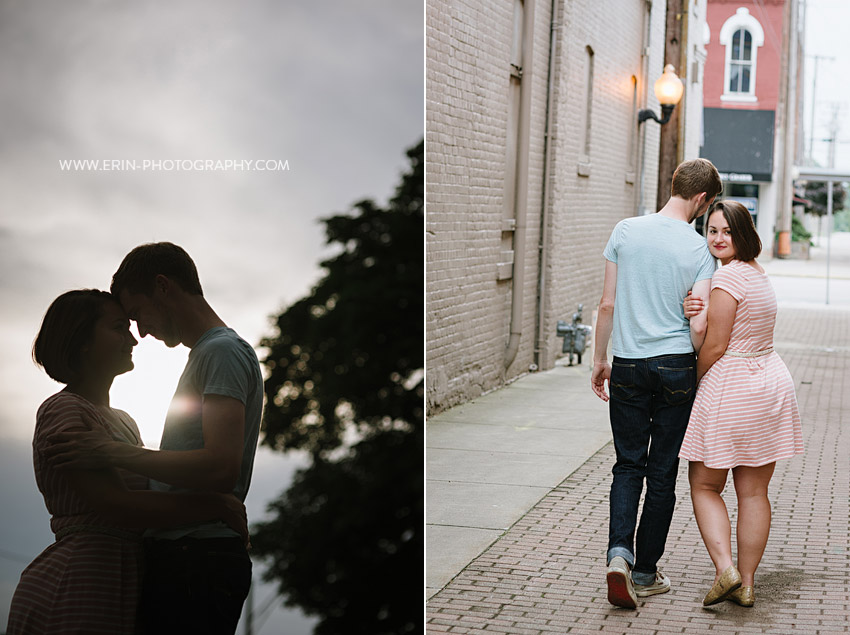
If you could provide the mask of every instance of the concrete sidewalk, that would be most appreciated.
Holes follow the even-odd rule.
[[[850,307],[850,233],[845,232],[832,234],[827,250],[827,240],[823,239],[820,245],[810,248],[810,260],[775,259],[762,263],[771,280],[781,305],[787,307],[813,305],[824,305],[828,296],[830,306]]]
[[[605,405],[590,389],[589,355],[585,355],[583,366],[558,366],[552,370],[525,376],[508,386],[429,418],[427,422],[426,593],[429,597],[441,589],[469,563],[495,541],[541,499],[612,439]]]
[[[552,370],[524,376],[508,386],[429,418],[426,425],[427,524],[426,597],[434,596],[592,458],[602,450],[607,458],[594,468],[602,471],[600,478],[609,484],[614,450],[606,447],[611,439],[606,405],[590,390],[590,350],[581,366],[559,366]],[[776,332],[777,348],[790,352],[835,351],[831,341],[843,336],[830,326],[831,332],[813,332],[815,322],[845,325],[844,310],[850,308],[850,234],[833,234],[830,247],[830,307],[825,307],[826,246],[813,248],[811,260],[775,260],[762,263],[771,278],[779,300],[782,329]],[[606,512],[592,522],[603,523],[595,529],[607,534],[607,500],[604,494],[598,504]],[[783,307],[789,311],[783,320]]]
[[[830,278],[841,279],[850,279],[850,232],[833,233],[828,241],[825,237],[810,248],[810,260],[775,259],[762,263],[770,275],[789,277],[826,278],[828,263]]]
[[[551,635],[595,633],[661,635],[672,633],[745,635],[760,634],[835,635],[848,632],[847,617],[850,613],[850,550],[847,539],[850,508],[850,436],[845,425],[850,415],[850,309],[811,307],[779,310],[775,345],[794,378],[803,424],[805,455],[778,462],[770,487],[772,525],[767,547],[756,575],[756,606],[747,609],[728,602],[704,608],[701,599],[712,583],[715,571],[700,537],[689,498],[686,463],[681,463],[677,487],[677,504],[660,567],[673,582],[670,593],[639,599],[636,611],[614,607],[606,601],[604,557],[608,531],[608,498],[614,454],[612,443],[605,446],[528,510],[518,521],[427,602],[427,632],[453,634]],[[731,483],[724,494],[734,528],[736,522],[737,504]],[[465,504],[476,506],[483,502],[470,498]]]

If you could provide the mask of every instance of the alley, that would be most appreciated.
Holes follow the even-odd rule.
[[[750,610],[727,602],[707,609],[700,602],[713,577],[713,568],[699,536],[687,490],[686,465],[680,467],[677,508],[661,567],[673,582],[672,592],[640,601],[638,610],[630,611],[610,606],[605,597],[604,556],[607,538],[609,473],[614,461],[612,444],[606,445],[550,493],[428,603],[428,633],[711,633],[844,633],[850,611],[850,591],[848,533],[850,474],[847,431],[841,424],[843,414],[850,411],[850,310],[809,308],[780,310],[775,344],[794,377],[804,424],[806,455],[779,463],[771,486],[773,521],[770,540],[756,579],[757,604]],[[724,494],[733,515],[735,507],[731,486]]]
[[[800,293],[821,293],[825,286],[825,249],[814,249],[812,261],[774,261],[766,263],[780,302],[775,338],[776,347],[794,377],[804,427],[805,455],[778,463],[770,490],[773,513],[771,536],[756,579],[757,604],[751,610],[727,602],[703,609],[701,601],[713,578],[713,568],[701,540],[688,494],[685,463],[680,466],[676,510],[661,568],[672,580],[672,592],[641,600],[636,611],[612,607],[606,600],[604,555],[607,541],[608,497],[614,453],[597,426],[595,451],[577,468],[565,462],[564,473],[574,470],[557,485],[549,488],[512,523],[455,570],[451,580],[437,584],[427,603],[428,633],[507,634],[566,633],[793,633],[845,633],[850,612],[850,549],[848,542],[850,507],[850,440],[845,425],[850,409],[850,295],[844,289],[850,282],[850,234],[833,235],[831,305],[816,304]],[[499,398],[502,411],[526,393],[517,387],[535,380],[537,404],[560,398],[567,392],[576,400],[589,388],[589,373],[577,368],[548,371],[560,381],[543,383],[533,375],[477,401]],[[448,491],[432,484],[443,477],[439,465],[429,464],[429,510],[441,508],[434,496]],[[428,567],[438,559],[445,543],[429,541]],[[736,507],[730,480],[725,496],[734,524]],[[589,415],[591,406],[583,401],[582,410],[565,416]],[[464,505],[474,509],[480,502],[467,497]],[[444,420],[462,421],[457,414]]]

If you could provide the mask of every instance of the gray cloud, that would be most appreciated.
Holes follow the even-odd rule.
[[[127,250],[143,242],[169,240],[183,245],[196,260],[207,297],[220,315],[255,345],[270,330],[268,316],[307,293],[321,274],[317,263],[328,254],[319,219],[346,210],[360,198],[388,199],[406,165],[404,150],[423,136],[423,20],[421,2],[382,0],[359,3],[321,0],[309,3],[203,1],[162,4],[48,0],[36,3],[0,3],[0,106],[5,118],[0,131],[0,385],[0,440],[18,450],[18,462],[1,461],[3,479],[32,478],[28,447],[37,403],[59,388],[29,360],[31,342],[49,302],[64,290],[79,287],[105,287]],[[288,159],[289,172],[61,171],[58,159]],[[23,551],[40,550],[48,539],[42,502],[32,484],[0,491],[7,523],[0,523],[2,543]],[[258,462],[251,494],[254,517],[287,483],[293,469],[272,460]],[[0,567],[0,622],[17,579]]]

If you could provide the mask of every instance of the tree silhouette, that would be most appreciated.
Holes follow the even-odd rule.
[[[339,254],[321,264],[327,273],[308,296],[285,310],[276,320],[277,334],[260,342],[270,350],[263,362],[268,370],[262,443],[280,450],[300,448],[313,453],[313,465],[297,473],[291,487],[268,508],[276,517],[252,527],[253,552],[272,561],[265,579],[276,579],[286,602],[320,618],[316,634],[395,634],[421,630],[421,584],[423,505],[423,187],[423,142],[407,151],[410,166],[385,210],[368,199],[354,204],[354,214],[325,218],[327,242],[340,248]]]

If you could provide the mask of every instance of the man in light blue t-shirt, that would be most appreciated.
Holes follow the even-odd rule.
[[[167,415],[159,452],[136,447],[124,452],[119,461],[113,456],[113,464],[150,477],[152,489],[177,491],[196,490],[231,493],[244,502],[250,483],[262,412],[264,382],[254,349],[223,322],[204,298],[195,265],[188,254],[178,245],[165,242],[140,245],[128,254],[112,278],[111,292],[118,297],[129,318],[136,322],[140,337],[150,334],[172,348],[180,344],[192,349]],[[145,568],[140,609],[144,633],[169,634],[192,632],[234,634],[252,578],[252,564],[242,537],[221,522],[207,522],[177,529],[150,531],[145,543]]]
[[[707,301],[715,265],[704,240],[689,224],[705,213],[723,186],[716,168],[704,158],[682,163],[673,175],[671,198],[657,214],[623,219],[615,227],[603,253],[606,260],[603,294],[599,307],[594,348],[594,365],[591,381],[593,391],[608,404],[616,455],[611,491],[607,572],[608,601],[618,606],[636,609],[637,599],[670,590],[670,581],[656,567],[663,553],[675,503],[675,484],[678,468],[678,453],[684,436],[696,390],[695,356],[705,335],[705,312],[687,321],[681,304],[688,291]],[[639,525],[636,517],[645,479],[646,493]],[[613,365],[608,363],[607,348],[613,330]],[[610,400],[603,383],[608,380]]]

